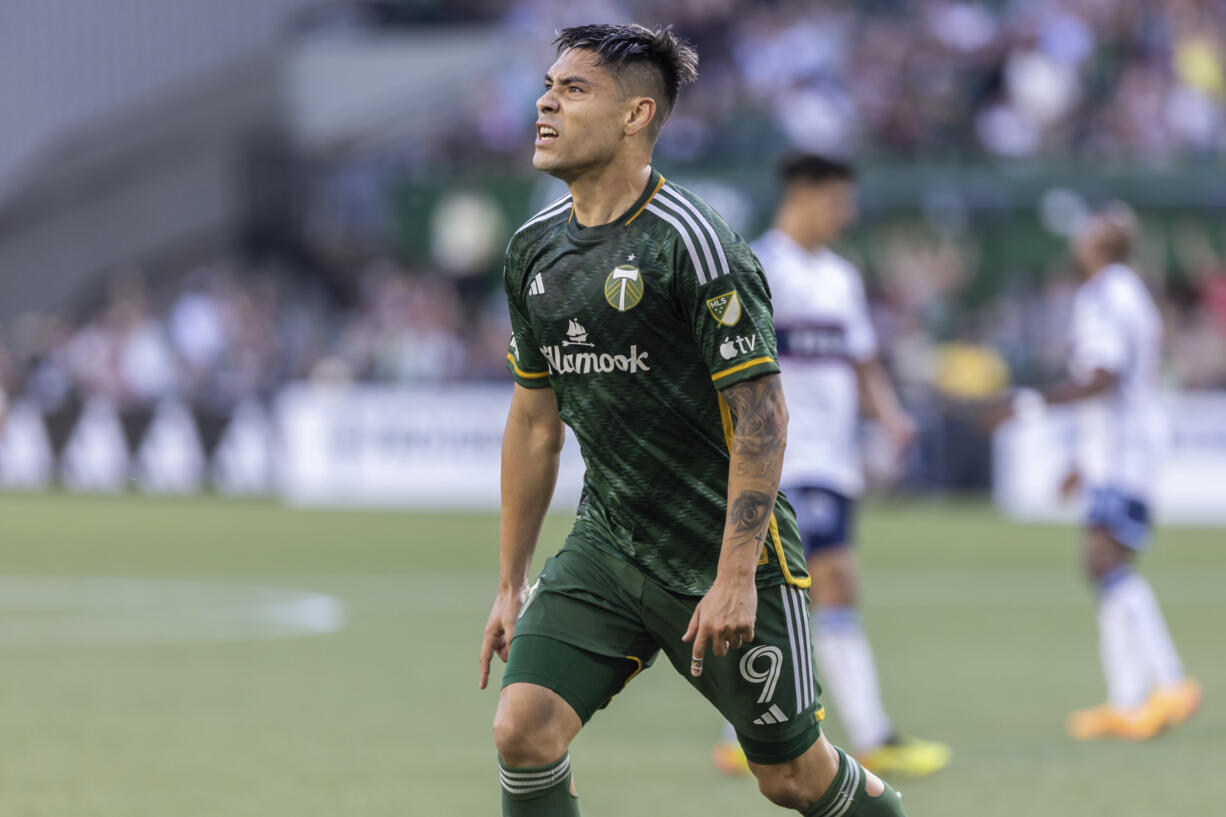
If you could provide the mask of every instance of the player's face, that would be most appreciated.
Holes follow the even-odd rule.
[[[804,192],[804,200],[808,216],[822,243],[835,241],[858,217],[858,198],[855,183],[848,181],[826,181],[818,184],[807,185]]]
[[[1072,254],[1083,276],[1089,276],[1096,272],[1104,263],[1100,250],[1102,239],[1102,225],[1096,218],[1089,218],[1074,235],[1071,244]]]
[[[596,62],[596,55],[586,50],[572,49],[562,53],[546,74],[544,94],[537,100],[538,115],[533,163],[536,168],[567,180],[590,168],[608,164],[616,154],[623,141],[626,105],[614,76]]]

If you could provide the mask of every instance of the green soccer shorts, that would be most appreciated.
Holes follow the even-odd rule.
[[[708,644],[703,672],[697,679],[690,675],[691,644],[681,641],[699,598],[671,593],[632,565],[602,550],[572,541],[546,562],[516,625],[502,687],[525,681],[552,689],[571,705],[585,723],[663,650],[676,671],[710,701],[734,727],[748,759],[759,764],[779,764],[800,756],[817,741],[823,716],[808,624],[808,603],[805,591],[787,584],[759,589],[754,641],[718,658]]]

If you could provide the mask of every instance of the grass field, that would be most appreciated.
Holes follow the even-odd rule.
[[[489,727],[497,692],[477,690],[476,650],[495,584],[496,520],[493,516],[294,511],[263,503],[6,496],[0,507],[0,817],[404,816],[484,817],[500,813]],[[868,626],[877,650],[888,706],[904,730],[949,741],[956,753],[951,768],[932,779],[899,783],[911,817],[1214,815],[1225,811],[1226,709],[1226,531],[1163,529],[1146,563],[1188,667],[1206,683],[1207,703],[1201,715],[1178,731],[1143,745],[1073,743],[1061,731],[1066,711],[1101,698],[1091,600],[1077,579],[1074,529],[1012,526],[975,504],[869,505],[860,523]],[[632,683],[610,710],[599,714],[571,750],[584,811],[590,817],[780,815],[746,782],[718,777],[707,761],[718,718],[663,661]],[[559,516],[546,526],[544,552],[560,541],[568,520]],[[309,629],[342,623],[336,633],[286,637],[300,621]],[[344,604],[343,623],[335,615],[318,593]],[[315,594],[303,609],[283,590]]]

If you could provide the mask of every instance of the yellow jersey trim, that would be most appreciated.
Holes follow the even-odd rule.
[[[643,660],[636,656],[627,655],[626,658],[636,663],[638,667],[627,678],[623,683],[622,689],[624,690],[629,683],[640,673],[643,671],[644,667]]]
[[[766,363],[775,363],[774,358],[767,356],[763,356],[739,364],[711,375],[712,382],[752,367]]]
[[[769,523],[769,532],[785,581],[791,585],[803,589],[809,588],[813,580],[807,576],[802,579],[797,579],[791,574],[778,530],[778,524],[773,510]]]
[[[516,374],[521,377],[531,379],[536,379],[548,376],[548,371],[538,373],[526,372],[520,369],[516,363],[514,356],[510,353],[507,353],[507,358]]]
[[[656,186],[645,202],[629,217],[625,223],[627,225],[637,218],[654,198],[665,183],[665,178],[661,175]]]
[[[785,580],[788,584],[803,589],[810,588],[812,581],[810,576],[798,580],[791,574],[778,530],[778,525],[773,509],[768,529],[771,542]],[[730,452],[734,429],[730,408],[721,394],[717,393],[717,397],[726,444]],[[767,550],[764,546],[758,565],[766,564],[768,560]],[[756,361],[751,361],[745,365],[752,365]],[[773,360],[768,357],[760,360]]]

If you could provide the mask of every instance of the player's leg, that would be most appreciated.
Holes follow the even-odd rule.
[[[847,732],[852,751],[863,755],[884,745],[893,733],[893,726],[882,701],[874,656],[858,610],[858,579],[854,551],[845,541],[813,540],[806,538],[807,564],[813,583],[810,591],[814,605],[811,620],[818,665],[831,702]]]
[[[493,725],[494,742],[498,752],[503,816],[569,817],[580,814],[570,767],[568,747],[581,728],[582,721],[576,710],[558,694],[547,687],[521,682],[503,687]]]
[[[1093,490],[1083,543],[1085,575],[1097,589],[1100,656],[1108,690],[1108,701],[1104,705],[1074,712],[1069,719],[1069,733],[1079,739],[1109,736],[1144,739],[1191,716],[1200,705],[1201,693],[1199,683],[1186,677],[1151,585],[1133,568],[1137,554],[1144,548],[1149,535],[1148,512],[1144,505],[1113,490]]]
[[[813,602],[812,625],[818,665],[833,708],[847,732],[851,750],[863,765],[882,774],[928,775],[948,765],[951,753],[945,744],[899,735],[887,714],[882,699],[874,655],[858,610],[859,594],[857,565],[853,544],[854,501],[843,495],[820,488],[801,489],[796,505],[812,584],[809,592]]]
[[[656,647],[631,610],[639,588],[627,588],[601,563],[580,552],[565,549],[547,562],[532,597],[521,613],[511,645],[492,732],[498,753],[503,817],[577,817],[579,809],[567,747],[584,724],[654,658]]]
[[[679,635],[698,600],[676,596],[649,585],[643,599],[643,618],[679,674],[713,703],[734,727],[763,794],[775,804],[820,817],[854,813],[859,817],[898,817],[904,814],[896,794],[821,736],[820,723],[824,716],[807,627],[808,603],[805,591],[796,587],[785,585],[759,589],[754,641],[719,657],[708,651],[703,673],[696,678],[690,674],[691,645],[682,642]]]
[[[807,817],[832,817],[836,815],[853,814],[857,817],[905,817],[900,795],[887,784],[839,748],[834,746],[823,736],[819,736],[810,748],[797,758],[777,764],[760,764],[751,762],[751,768],[758,781],[760,791],[776,805],[798,811]]]
[[[811,619],[823,682],[848,733],[853,751],[860,753],[882,747],[893,731],[881,701],[873,656],[856,611],[857,582],[853,555],[850,548],[850,502],[846,497],[819,486],[794,485],[785,488],[795,510],[812,582],[809,592],[814,605]],[[726,721],[722,740],[713,753],[714,765],[726,774],[748,773],[749,769],[732,725]]]

